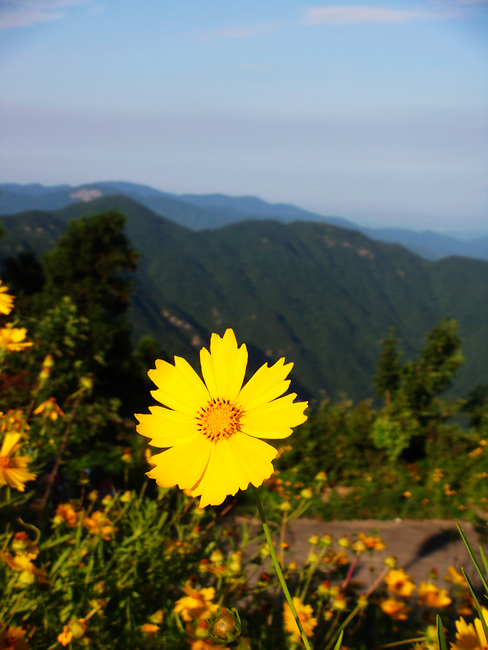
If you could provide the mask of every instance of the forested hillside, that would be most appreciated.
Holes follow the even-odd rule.
[[[294,388],[304,396],[337,398],[343,392],[356,399],[373,396],[372,380],[382,340],[393,326],[404,343],[404,354],[407,359],[420,349],[425,332],[444,317],[458,320],[466,362],[458,376],[454,392],[466,394],[477,383],[488,383],[488,340],[485,333],[488,320],[488,263],[462,258],[451,258],[434,263],[423,260],[398,246],[373,241],[359,233],[326,224],[298,221],[287,225],[272,221],[246,221],[215,230],[194,232],[160,217],[127,197],[103,197],[88,203],[78,203],[53,213],[33,212],[1,218],[8,235],[0,242],[2,256],[13,255],[24,249],[42,253],[51,247],[69,219],[114,208],[127,216],[127,236],[141,256],[136,274],[131,318],[136,338],[145,333],[153,333],[170,354],[181,354],[195,361],[198,348],[208,341],[208,333],[233,327],[239,339],[247,341],[251,355],[251,368],[284,355],[296,362],[293,374]]]

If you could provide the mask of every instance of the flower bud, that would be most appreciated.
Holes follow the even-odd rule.
[[[384,564],[391,569],[395,569],[397,565],[397,557],[395,556],[389,556],[383,560]]]
[[[210,628],[209,636],[214,639],[219,640],[223,640],[227,643],[230,643],[236,640],[239,636],[241,632],[241,623],[237,609],[221,608],[213,620],[209,620]]]
[[[313,535],[308,539],[308,543],[314,546],[319,544],[319,538],[317,535]]]
[[[279,509],[285,512],[290,512],[288,511],[292,510],[292,506],[289,501],[285,501],[280,504]]]
[[[346,549],[350,547],[350,541],[348,536],[347,535],[342,537],[337,540],[338,545],[342,547],[342,548],[346,548]]]
[[[313,491],[308,488],[304,488],[300,493],[301,497],[308,500],[312,498],[313,496]]]

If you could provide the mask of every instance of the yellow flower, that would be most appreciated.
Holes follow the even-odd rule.
[[[397,601],[395,597],[391,597],[379,603],[382,611],[389,615],[392,619],[397,620],[406,620],[408,617],[408,612],[411,610],[401,601]]]
[[[161,360],[156,361],[156,368],[147,373],[158,388],[151,395],[165,406],[150,407],[151,414],[136,415],[139,421],[137,431],[151,439],[151,445],[168,449],[150,458],[156,466],[147,474],[163,487],[179,486],[183,490],[189,490],[193,497],[201,496],[199,507],[222,504],[227,495],[234,495],[240,489],[246,489],[250,483],[257,487],[273,473],[272,461],[277,455],[277,450],[259,438],[278,439],[290,436],[293,428],[306,420],[304,413],[307,402],[294,403],[295,393],[281,397],[290,385],[286,378],[292,367],[281,359],[272,366],[263,365],[246,384],[242,387],[248,359],[246,345],[238,347],[234,332],[229,328],[222,338],[214,333],[211,338],[210,352],[204,348],[199,352],[204,383],[184,359],[175,356],[175,366]]]
[[[188,594],[178,600],[175,605],[174,611],[181,614],[183,621],[191,621],[197,619],[205,620],[211,616],[218,609],[218,605],[212,602],[215,596],[215,589],[212,587],[208,588],[204,588],[199,591],[193,588],[188,582],[183,591]]]
[[[143,633],[149,636],[153,636],[161,629],[158,625],[150,623],[146,623],[140,626],[140,628]]]
[[[311,637],[314,633],[313,631],[317,624],[317,619],[313,617],[313,608],[309,605],[304,605],[299,597],[293,597],[293,603],[297,612],[299,620],[301,621],[304,631],[307,637]],[[284,607],[284,616],[285,628],[292,636],[292,641],[297,643],[301,640],[301,635],[297,624],[291,610],[289,604],[285,602]]]
[[[11,626],[7,628],[1,629],[2,623],[0,623],[0,650],[29,650],[29,646],[25,638],[27,632],[21,628],[23,627],[17,627]]]
[[[461,617],[460,621],[456,621],[456,626],[457,630],[456,637],[456,643],[451,645],[451,650],[486,650],[488,647],[488,643],[482,627],[481,620],[478,618],[475,619],[474,624],[466,624],[465,620]],[[488,611],[484,608],[481,609],[486,623],[488,624]]]
[[[44,417],[49,418],[53,421],[57,420],[59,416],[64,417],[64,414],[58,405],[57,405],[55,397],[50,397],[39,405],[32,414],[37,415],[44,412]]]
[[[71,643],[73,636],[72,632],[69,630],[68,626],[63,626],[63,631],[58,635],[57,640],[60,644],[64,647]]]
[[[403,569],[391,569],[387,576],[384,579],[387,585],[388,591],[400,596],[408,598],[416,588],[415,584],[411,581],[411,577],[405,573]]]
[[[382,541],[380,537],[367,536],[361,531],[358,535],[359,539],[364,543],[366,547],[370,549],[379,551],[385,549],[385,545],[383,541]]]
[[[453,601],[447,595],[447,589],[439,589],[436,585],[422,581],[418,589],[418,594],[423,600],[425,604],[431,607],[440,608],[448,606]]]
[[[0,486],[7,484],[20,491],[25,491],[25,482],[36,479],[36,475],[31,473],[26,469],[29,461],[29,456],[12,456],[21,446],[19,442],[21,435],[20,433],[6,433],[2,446],[0,450]]]
[[[8,315],[11,311],[13,307],[14,296],[10,295],[4,292],[8,291],[8,287],[2,286],[2,282],[0,279],[0,314]]]
[[[448,566],[447,571],[448,569],[449,576],[446,576],[445,580],[452,582],[454,584],[462,585],[463,586],[467,586],[466,580],[465,580],[464,576],[457,571],[453,566]]]
[[[31,342],[25,342],[24,340],[27,334],[26,328],[14,328],[12,323],[8,323],[5,328],[0,329],[0,351],[5,348],[8,351],[20,351],[34,344]]]
[[[99,536],[105,541],[110,541],[117,529],[103,512],[99,511],[95,511],[91,516],[84,519],[83,523],[88,530],[94,535]]]

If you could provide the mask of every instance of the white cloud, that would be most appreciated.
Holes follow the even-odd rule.
[[[66,8],[84,4],[89,4],[93,0],[2,0],[0,3],[0,29],[5,29],[17,27],[25,27],[33,25],[37,23],[58,20],[64,16]]]
[[[308,9],[305,17],[303,23],[308,25],[323,24],[338,24],[347,25],[363,23],[396,23],[422,19],[444,19],[457,17],[460,13],[456,11],[449,12],[418,10],[405,10],[376,7],[334,7],[314,8]]]
[[[204,42],[213,42],[220,39],[245,40],[267,32],[274,31],[282,26],[278,23],[272,23],[269,24],[239,25],[216,31],[202,33],[200,39]]]

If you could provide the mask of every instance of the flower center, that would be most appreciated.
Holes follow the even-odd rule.
[[[15,464],[12,460],[12,459],[6,456],[0,456],[0,467],[3,469],[7,469],[11,468],[15,466]]]
[[[234,435],[240,431],[240,419],[243,413],[242,409],[228,400],[219,398],[214,398],[209,402],[207,406],[202,408],[197,415],[198,427],[200,432],[208,439],[212,442],[216,442],[222,439],[227,439]]]

